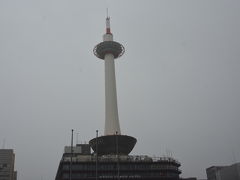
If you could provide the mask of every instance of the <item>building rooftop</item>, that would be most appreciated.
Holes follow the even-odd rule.
[[[102,156],[98,156],[98,161],[101,162],[118,162],[116,161],[125,162],[160,162],[164,163],[164,162],[168,163],[172,163],[176,164],[180,166],[180,162],[175,159],[171,157],[152,157],[145,155],[108,155],[104,155]],[[96,160],[96,155],[85,155],[73,154],[72,161],[75,162],[95,162]],[[63,156],[61,161],[68,162],[72,159],[71,158],[70,154],[68,154]]]

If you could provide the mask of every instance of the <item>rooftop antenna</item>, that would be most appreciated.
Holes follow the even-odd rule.
[[[6,141],[7,140],[3,139],[2,149],[5,149],[5,145]]]
[[[80,144],[78,142],[78,139],[79,133],[76,133],[76,144]]]
[[[171,158],[172,156],[172,151],[170,149],[166,149],[166,153],[167,157]]]
[[[108,14],[108,7],[106,10],[107,17],[109,17]]]
[[[234,150],[232,147],[232,152],[233,160],[233,164],[237,162]]]
[[[72,165],[73,151],[73,131],[74,131],[72,128],[71,133],[71,151],[70,162],[69,171],[70,169],[69,175],[69,179],[72,180]]]
[[[96,130],[96,180],[98,180],[98,130]]]

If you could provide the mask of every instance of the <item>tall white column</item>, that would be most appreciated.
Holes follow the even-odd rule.
[[[111,135],[116,134],[116,131],[119,134],[121,134],[120,129],[120,127],[118,115],[117,98],[116,86],[115,69],[114,56],[111,54],[106,54],[104,59],[105,61],[105,135]]]

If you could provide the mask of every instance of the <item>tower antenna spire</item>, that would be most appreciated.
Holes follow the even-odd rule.
[[[107,11],[106,24],[106,34],[111,34],[110,25],[110,17],[108,15],[108,9],[107,7]]]

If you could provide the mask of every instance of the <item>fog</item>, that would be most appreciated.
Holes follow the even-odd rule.
[[[129,1],[91,0],[87,1],[81,0],[64,1],[60,0],[47,0],[35,1],[27,0],[15,1],[1,0],[0,5],[0,141],[1,148],[13,148],[16,156],[15,163],[15,168],[18,172],[18,180],[30,180],[34,179],[49,180],[55,178],[59,162],[62,156],[64,146],[70,144],[71,129],[74,129],[74,143],[84,143],[95,137],[95,129],[99,130],[100,136],[104,132],[104,62],[93,55],[93,47],[101,41],[105,30],[106,7],[111,18],[111,29],[115,40],[124,45],[126,52],[122,57],[116,60],[116,70],[119,116],[120,124],[122,133],[136,137],[138,141],[132,154],[156,156],[171,155],[181,162],[182,177],[191,177],[206,178],[205,168],[214,165],[228,165],[240,161],[240,93],[240,38],[239,34],[240,30],[240,1],[235,0],[189,1],[185,0],[179,1],[160,1],[156,0],[146,1],[135,0]]]

